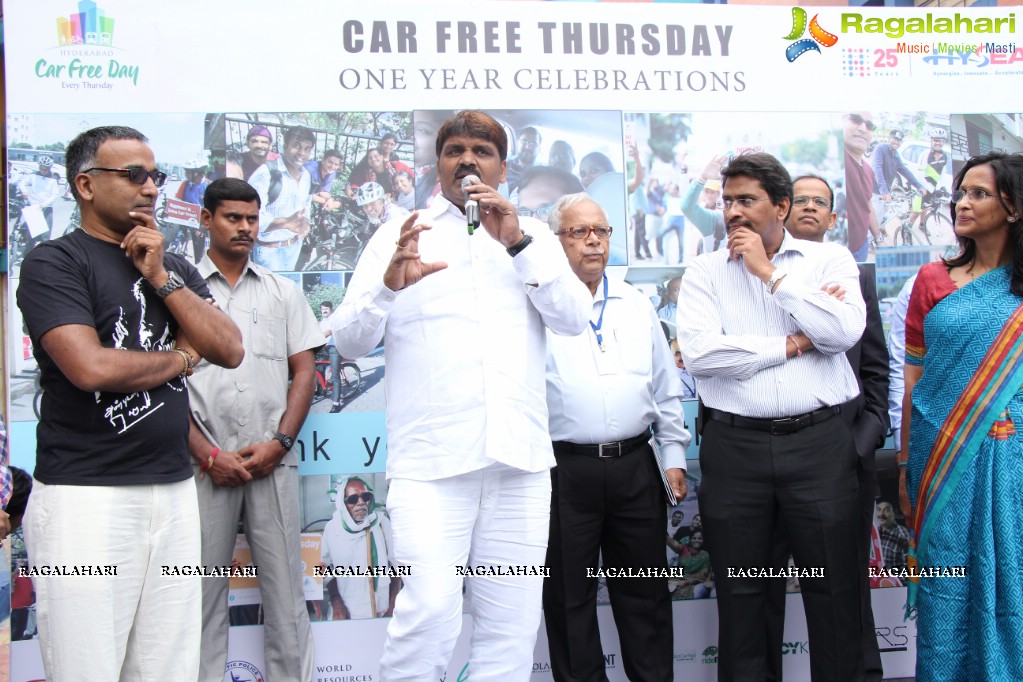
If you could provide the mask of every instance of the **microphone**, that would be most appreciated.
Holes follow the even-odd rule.
[[[472,235],[475,229],[480,226],[480,211],[478,202],[469,198],[468,188],[473,184],[482,182],[476,175],[467,175],[462,179],[461,184],[464,200],[464,211],[466,215],[468,234]]]

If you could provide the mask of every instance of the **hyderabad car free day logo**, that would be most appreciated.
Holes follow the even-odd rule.
[[[807,26],[807,13],[802,7],[792,7],[792,30],[782,39],[795,41],[788,46],[785,52],[787,60],[791,63],[799,57],[809,51],[821,52],[819,45],[826,47],[833,47],[838,41],[838,37],[822,28],[818,22],[818,14],[814,16]],[[808,29],[811,38],[801,38]]]
[[[109,47],[113,44],[114,19],[106,15],[104,11],[92,0],[80,0],[78,4],[78,12],[65,17],[58,17],[56,21],[57,27],[58,45],[62,46],[75,45],[97,45]]]
[[[44,55],[35,61],[33,70],[35,77],[59,84],[60,89],[81,92],[89,90],[110,90],[119,85],[137,86],[141,67],[136,63],[125,63],[124,56],[130,52],[114,46],[114,20],[92,0],[78,0],[78,11],[56,19],[57,45],[40,52]]]

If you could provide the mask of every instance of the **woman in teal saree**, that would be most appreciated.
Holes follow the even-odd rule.
[[[910,582],[909,606],[918,616],[917,679],[922,682],[1023,680],[1023,439],[1014,426],[1023,423],[1023,245],[1023,155],[994,153],[971,159],[955,178],[952,209],[960,255],[922,267],[915,283],[906,322],[906,390],[902,450],[909,455],[901,482],[911,504],[915,543],[909,565],[921,575]]]

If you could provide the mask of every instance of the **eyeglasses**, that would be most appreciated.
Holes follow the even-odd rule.
[[[360,499],[368,504],[372,504],[374,502],[375,496],[373,492],[365,492],[360,494],[353,494],[344,498],[344,502],[349,505],[356,505],[360,500]]]
[[[81,171],[82,174],[97,171],[127,173],[130,182],[137,185],[145,185],[148,178],[151,179],[156,187],[162,187],[167,179],[167,174],[158,170],[148,171],[141,167],[119,168],[92,167]]]
[[[567,235],[570,239],[580,240],[588,238],[591,231],[599,240],[606,241],[610,238],[613,231],[613,227],[602,225],[597,225],[593,226],[578,226],[561,230],[556,234],[561,235]]]
[[[821,209],[830,209],[830,202],[822,197],[795,196],[793,200],[793,205],[797,207],[805,207],[812,201],[815,207]]]
[[[517,208],[517,215],[524,217],[534,217],[541,221],[546,222],[551,213],[553,208],[553,204],[548,204],[535,209]]]
[[[759,201],[765,200],[765,197],[755,197],[745,196],[747,197],[731,198],[725,198],[722,200],[723,206],[725,210],[729,209],[734,203],[744,208],[750,208]]]
[[[995,195],[987,193],[985,190],[974,188],[967,190],[960,189],[952,193],[951,198],[952,203],[960,203],[964,198],[968,196],[971,203],[979,203]]]
[[[873,121],[865,119],[858,114],[851,113],[846,116],[856,126],[863,125],[870,131],[875,131],[877,127],[873,122]]]

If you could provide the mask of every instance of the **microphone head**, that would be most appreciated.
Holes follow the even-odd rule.
[[[480,178],[475,175],[470,174],[464,177],[461,182],[461,190],[465,193],[471,184],[476,184],[481,182]]]

